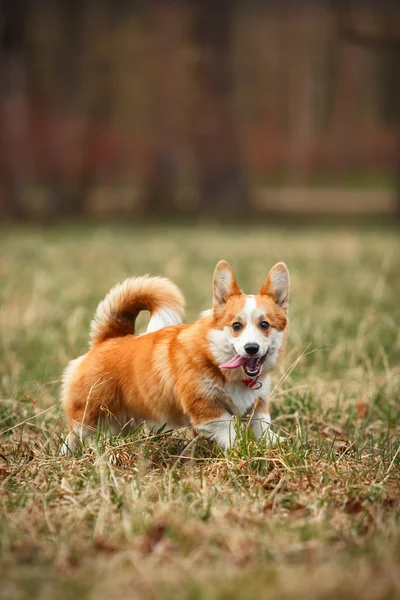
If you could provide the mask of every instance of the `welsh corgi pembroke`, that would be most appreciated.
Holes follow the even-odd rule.
[[[233,271],[226,261],[219,261],[214,272],[212,308],[191,324],[182,324],[185,301],[179,289],[168,279],[148,276],[128,279],[114,287],[98,307],[91,324],[89,352],[69,363],[64,373],[61,398],[69,423],[69,433],[62,446],[61,453],[74,452],[87,435],[95,431],[99,423],[106,422],[112,435],[145,421],[171,427],[192,426],[196,431],[227,449],[234,444],[237,436],[236,420],[247,418],[256,440],[264,437],[269,445],[274,445],[279,438],[271,431],[268,404],[270,373],[283,353],[288,319],[289,271],[284,263],[278,263],[270,271],[258,294],[246,295],[237,284]],[[148,310],[151,316],[146,333],[135,336],[135,320],[141,310]]]

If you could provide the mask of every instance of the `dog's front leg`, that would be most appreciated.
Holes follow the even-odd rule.
[[[183,406],[190,419],[191,424],[196,431],[206,438],[215,441],[224,449],[228,449],[234,445],[237,437],[235,426],[235,422],[230,413],[218,402],[214,398],[196,394],[189,395],[186,388],[184,392],[181,396]]]
[[[254,434],[256,440],[264,439],[269,447],[273,447],[275,446],[284,439],[273,432],[270,426],[271,418],[268,409],[268,404],[266,400],[260,399],[257,407],[250,421],[250,427]]]
[[[195,429],[205,437],[214,440],[224,449],[228,449],[232,447],[236,441],[237,435],[235,429],[235,424],[231,416],[227,411],[218,417],[199,423],[193,423]]]

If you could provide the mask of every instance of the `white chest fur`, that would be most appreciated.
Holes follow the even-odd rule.
[[[253,406],[257,398],[268,398],[270,387],[270,377],[265,377],[255,386],[255,390],[238,381],[228,382],[225,387],[225,391],[231,400],[232,406],[235,410],[235,415],[245,415]],[[261,388],[259,385],[261,383]]]
[[[202,392],[205,397],[214,398],[220,398],[223,403],[230,412],[236,416],[240,415],[244,415],[250,411],[254,404],[257,398],[268,399],[270,388],[270,377],[266,376],[259,379],[259,382],[254,389],[250,388],[240,381],[228,381],[222,386],[216,383],[215,381],[205,377],[202,382]]]

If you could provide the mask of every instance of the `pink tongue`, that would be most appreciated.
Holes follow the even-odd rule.
[[[239,355],[235,355],[232,359],[225,363],[221,365],[220,364],[220,368],[225,369],[232,369],[237,368],[243,365],[247,360],[246,358]]]

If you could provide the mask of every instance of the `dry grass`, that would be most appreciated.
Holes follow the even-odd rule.
[[[131,598],[243,599],[248,598],[400,598],[400,409],[399,405],[400,309],[400,247],[396,232],[301,231],[253,229],[101,229],[86,230],[16,231],[2,233],[0,273],[1,382],[0,403],[1,595],[6,599]],[[113,284],[129,275],[148,273],[170,276],[186,293],[189,320],[210,304],[212,269],[219,258],[230,260],[245,290],[255,291],[275,261],[286,260],[292,273],[291,322],[286,363],[274,377],[273,412],[276,427],[288,440],[273,452],[253,445],[243,432],[240,445],[226,457],[211,443],[197,442],[186,450],[191,438],[188,431],[147,434],[140,429],[127,439],[96,439],[75,458],[59,458],[58,447],[65,427],[58,403],[59,377],[68,360],[86,349],[90,319],[96,305]]]

